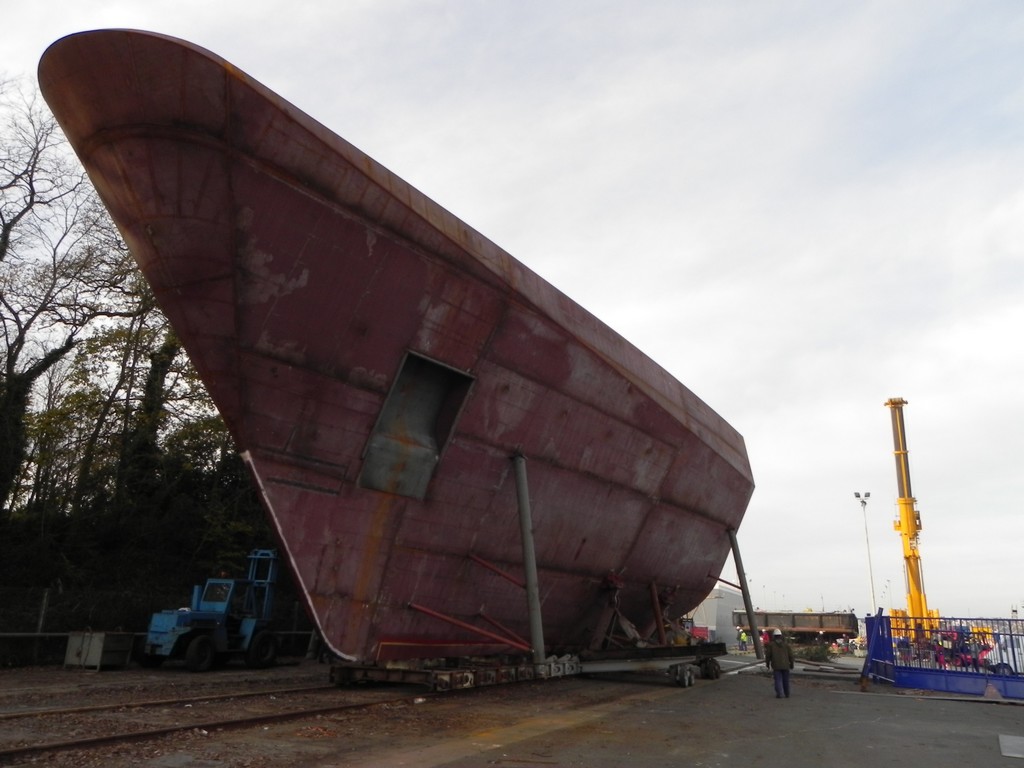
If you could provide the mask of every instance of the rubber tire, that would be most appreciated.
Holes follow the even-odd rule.
[[[685,688],[693,686],[694,682],[693,668],[688,664],[680,664],[673,667],[673,674],[674,682],[679,686]]]
[[[215,658],[215,651],[212,639],[207,635],[198,635],[191,640],[188,646],[186,654],[186,664],[188,669],[193,672],[207,672],[212,668]]]
[[[712,658],[703,659],[700,666],[702,677],[705,679],[719,679],[721,675],[721,668],[717,660]]]
[[[673,665],[670,670],[673,681],[678,687],[685,687],[685,674],[681,666],[682,665]]]
[[[262,630],[254,636],[245,656],[245,663],[247,667],[260,669],[270,667],[275,663],[278,649],[276,636],[268,630]]]

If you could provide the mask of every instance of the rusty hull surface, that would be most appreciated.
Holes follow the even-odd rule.
[[[255,476],[314,619],[334,653],[359,661],[506,651],[515,645],[490,640],[408,607],[414,603],[508,638],[529,636],[524,592],[479,560],[518,576],[523,571],[512,454],[526,455],[546,640],[554,650],[586,646],[608,597],[606,575],[618,574],[618,608],[639,627],[652,620],[651,584],[673,594],[672,617],[694,608],[713,586],[730,549],[727,531],[739,526],[754,487],[743,440],[719,415],[628,342],[488,240],[341,138],[220,58],[187,42],[140,31],[108,30],[75,34],[53,43],[39,63],[40,87],[192,359]]]

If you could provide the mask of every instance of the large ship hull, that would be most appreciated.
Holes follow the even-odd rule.
[[[531,629],[520,577],[524,569],[513,456],[525,456],[544,632],[549,648],[571,650],[599,643],[610,609],[648,628],[662,610],[678,617],[696,606],[716,583],[754,487],[742,437],[709,407],[629,343],[501,249],[336,135],[215,55],[186,42],[147,32],[110,30],[76,34],[53,43],[38,68],[42,91],[180,338],[256,478],[312,617],[333,653],[362,662],[523,650]]]

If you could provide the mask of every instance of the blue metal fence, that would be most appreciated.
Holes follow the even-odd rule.
[[[868,649],[863,674],[872,679],[888,681],[897,686],[971,695],[998,694],[1004,698],[1024,699],[1024,619],[949,618],[898,618],[879,615],[867,618]]]

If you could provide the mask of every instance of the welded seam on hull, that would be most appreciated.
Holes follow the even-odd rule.
[[[340,496],[340,489],[333,489],[305,482],[302,482],[274,476],[267,476],[267,482],[317,493],[333,496]]]

